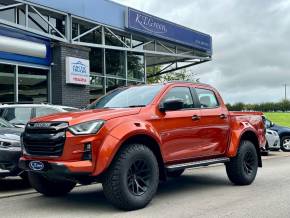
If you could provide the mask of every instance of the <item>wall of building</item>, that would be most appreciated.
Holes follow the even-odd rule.
[[[89,55],[90,49],[85,47],[77,46],[69,44],[58,42],[59,43],[54,43],[53,48],[53,64],[51,68],[51,84],[52,104],[64,105],[69,106],[77,107],[81,108],[85,106],[89,103],[90,95],[90,90],[89,86],[78,85],[66,84],[66,56],[85,59],[89,59]]]

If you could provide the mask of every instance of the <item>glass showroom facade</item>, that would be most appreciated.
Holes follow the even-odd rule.
[[[0,103],[50,103],[71,106],[82,107],[106,93],[119,87],[146,83],[147,77],[167,73],[211,60],[211,40],[210,36],[174,24],[144,13],[107,1],[92,2],[88,0],[80,1],[65,1],[57,3],[43,0],[24,1],[0,0]],[[158,70],[150,71],[153,75],[148,75],[148,68]],[[85,7],[85,11],[73,9]],[[97,13],[104,10],[108,13]],[[190,44],[195,39],[195,44]],[[163,31],[162,36],[159,31]]]
[[[16,102],[23,103],[36,103],[49,102],[49,95],[48,91],[49,87],[49,68],[40,68],[23,66],[12,64],[4,63],[0,63],[0,103],[12,103]]]

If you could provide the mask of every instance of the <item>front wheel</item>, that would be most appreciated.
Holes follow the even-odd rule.
[[[290,152],[290,136],[284,136],[283,138],[282,136],[281,143],[281,150],[285,152]]]
[[[62,196],[67,194],[68,193],[75,187],[76,183],[69,181],[55,181],[47,179],[46,177],[41,174],[30,172],[29,171],[28,176],[29,180],[32,187],[37,191],[42,194],[46,196],[54,197],[55,196]]]
[[[149,148],[141,144],[132,144],[125,146],[117,156],[106,173],[102,184],[105,196],[113,205],[120,209],[128,211],[144,208],[152,199],[156,192],[159,182],[159,167],[155,156]]]
[[[229,178],[231,182],[237,185],[250,185],[254,180],[256,176],[258,168],[258,157],[256,149],[253,143],[249,141],[245,140],[242,140],[237,155],[237,156],[231,159],[230,162],[226,163],[226,171]]]

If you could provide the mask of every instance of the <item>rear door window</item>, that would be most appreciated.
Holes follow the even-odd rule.
[[[195,90],[199,101],[200,103],[200,107],[203,108],[215,108],[219,106],[219,103],[214,92],[210,90],[206,89],[196,88]]]
[[[6,108],[4,112],[3,113],[2,117],[9,122],[15,125],[25,125],[31,118],[32,108],[30,107],[17,107],[15,108]]]

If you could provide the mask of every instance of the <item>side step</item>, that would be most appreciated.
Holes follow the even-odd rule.
[[[205,160],[192,162],[185,163],[179,164],[177,164],[166,166],[166,169],[169,171],[173,171],[181,169],[191,168],[204,166],[213,165],[211,164],[225,163],[230,161],[230,158],[224,157],[222,158],[218,158]]]

